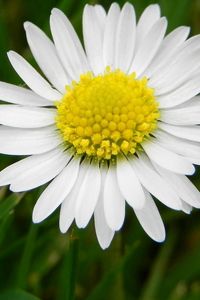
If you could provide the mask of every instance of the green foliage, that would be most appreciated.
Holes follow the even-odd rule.
[[[28,293],[21,290],[11,290],[6,292],[5,292],[1,294],[0,295],[0,300],[9,300],[13,299],[18,300],[38,300],[40,299]]]
[[[0,188],[0,300],[84,300],[105,300],[109,299],[126,300],[200,300],[200,222],[199,213],[195,210],[189,217],[179,212],[174,212],[158,204],[167,229],[167,241],[162,244],[157,244],[149,239],[140,227],[131,209],[127,207],[126,222],[121,232],[117,233],[109,249],[104,251],[99,248],[92,223],[84,230],[77,230],[73,227],[65,236],[60,233],[58,227],[58,212],[54,213],[49,219],[38,225],[31,224],[31,213],[35,202],[38,197],[38,189],[22,194],[12,194],[5,188]],[[46,1],[32,0],[0,0],[0,80],[22,84],[8,63],[6,52],[11,49],[18,51],[28,59],[33,61],[25,39],[23,28],[23,22],[28,19],[41,27],[50,35],[48,22],[51,7],[59,7],[67,14],[81,37],[81,17],[83,8],[86,2],[93,4],[98,2],[108,8],[111,2],[106,0],[98,1],[50,0]],[[167,16],[169,23],[169,30],[182,25],[192,25],[192,32],[198,33],[200,29],[200,7],[199,0],[159,0],[163,15]],[[148,4],[156,2],[149,0],[133,0],[138,16]],[[2,155],[0,161],[1,169],[7,165],[17,160],[16,158]],[[193,179],[198,188],[200,188],[199,173]],[[123,5],[126,1],[118,0],[119,4]]]
[[[14,207],[18,204],[22,197],[22,195],[12,194],[6,198],[2,200],[1,199],[0,206],[0,219],[1,221],[9,215],[13,211]]]

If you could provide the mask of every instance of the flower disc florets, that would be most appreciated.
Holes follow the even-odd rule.
[[[85,154],[89,156],[93,156],[99,159],[111,159],[121,153],[128,154],[134,154],[142,141],[156,128],[159,115],[158,104],[155,98],[153,89],[147,86],[148,82],[146,78],[136,79],[135,73],[127,75],[120,70],[111,71],[109,67],[104,73],[95,77],[91,72],[81,75],[79,82],[72,82],[71,86],[66,86],[66,93],[60,101],[56,103],[57,111],[56,124],[65,142],[73,146],[77,154]]]

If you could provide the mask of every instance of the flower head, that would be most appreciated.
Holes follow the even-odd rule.
[[[66,232],[74,220],[79,228],[85,228],[94,213],[95,227],[98,240],[102,248],[108,247],[116,231],[122,227],[125,215],[125,203],[132,207],[141,225],[151,238],[159,242],[165,240],[165,229],[152,195],[170,208],[188,213],[195,207],[200,208],[200,193],[185,175],[191,175],[195,172],[194,164],[200,164],[200,131],[199,127],[200,107],[198,94],[200,90],[200,36],[188,38],[190,28],[181,26],[165,36],[167,27],[167,19],[160,16],[160,9],[158,5],[149,5],[142,14],[137,24],[133,5],[126,3],[121,10],[117,3],[113,3],[107,14],[101,5],[86,5],[83,14],[83,22],[84,50],[71,24],[65,15],[59,9],[53,9],[50,19],[50,24],[53,42],[37,27],[26,21],[25,26],[28,43],[35,60],[46,78],[42,77],[24,58],[11,50],[8,54],[9,60],[16,71],[30,89],[24,88],[0,82],[0,99],[13,104],[4,104],[0,106],[0,152],[5,154],[29,156],[0,171],[0,185],[10,185],[10,189],[15,192],[30,190],[51,181],[39,198],[33,210],[33,221],[37,223],[45,219],[60,205],[60,231]]]

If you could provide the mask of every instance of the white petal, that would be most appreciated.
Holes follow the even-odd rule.
[[[79,228],[82,228],[86,227],[94,211],[99,196],[101,184],[101,176],[99,168],[99,167],[100,166],[91,164],[88,168],[87,173],[86,173],[80,188],[77,198],[76,204],[75,219],[76,223]]]
[[[95,8],[89,5],[86,5],[84,9],[83,16],[83,31],[84,43],[88,59],[91,67],[95,75],[104,71],[103,54],[103,36],[102,25],[103,24],[99,23],[99,19],[97,16]]]
[[[180,48],[176,55],[172,61],[172,63],[174,63],[179,60],[184,60],[187,56],[193,52],[198,52],[200,49],[200,35],[197,35],[193,36],[184,42],[184,43]],[[168,71],[167,69],[170,68],[170,64],[166,69],[166,71]]]
[[[0,153],[14,155],[25,155],[38,154],[46,152],[51,150],[57,147],[62,142],[55,129],[50,126],[38,129],[21,129],[3,126],[0,126]]]
[[[200,160],[198,156],[198,158],[190,156],[185,155],[185,156],[192,164],[196,165],[200,165]]]
[[[136,49],[140,48],[141,43],[142,43],[146,36],[149,31],[155,23],[156,22],[159,20],[160,16],[160,9],[159,5],[155,4],[151,5],[149,5],[143,12],[138,22],[137,26],[136,45]]]
[[[117,26],[120,14],[120,9],[118,4],[117,3],[113,3],[110,8],[106,19],[104,36],[103,41],[103,53],[104,63],[104,67],[109,66],[110,66],[112,69],[114,65],[116,46],[115,48],[116,36]]]
[[[164,204],[171,208],[176,210],[180,210],[182,206],[179,198],[177,194],[170,185],[165,182],[162,178],[155,170],[146,156],[145,154],[139,156],[139,160],[134,160],[133,162],[133,166],[143,186],[153,195]]]
[[[119,188],[121,192],[121,193],[127,202],[131,207],[136,209],[140,209],[144,206],[145,200],[145,196],[143,190],[134,170],[128,161],[124,158],[122,159],[124,160],[118,160],[117,165],[117,176]]]
[[[135,210],[135,213],[141,225],[147,234],[154,240],[158,242],[161,242],[165,240],[165,230],[163,222],[161,218],[158,210],[151,196],[147,191],[146,193],[146,200],[144,208],[140,210]]]
[[[125,4],[122,9],[118,23],[116,35],[116,43],[115,64],[115,68],[119,68],[125,72],[127,71],[131,64],[134,52],[135,45],[136,29],[136,19],[134,7],[129,3],[125,3]]]
[[[165,37],[157,54],[145,72],[145,75],[149,77],[155,72],[162,72],[162,68],[164,68],[167,62],[168,62],[173,59],[173,56],[177,51],[186,39],[188,36],[190,32],[190,28],[185,26],[180,26],[174,30]]]
[[[55,45],[61,60],[66,70],[74,80],[79,80],[81,74],[86,73],[89,69],[85,53],[73,27],[70,22],[64,14],[58,9],[54,8],[52,11],[52,14],[50,18],[50,22],[51,30]]]
[[[51,106],[52,102],[44,98],[43,98],[36,94],[32,91],[25,88],[19,87],[8,83],[2,82],[0,82],[0,100],[6,101],[6,102],[24,105],[31,106]]]
[[[178,73],[179,70],[180,74],[183,70],[190,71],[188,72],[192,71],[186,67],[188,66],[184,65],[185,61],[188,64],[190,64],[195,55],[198,55],[200,47],[200,36],[198,35],[187,40],[181,45],[180,46],[171,58],[171,59],[162,61],[164,62],[163,66],[161,70],[159,69],[155,72],[154,73],[150,80],[150,84],[152,84],[152,86],[158,86],[158,84],[162,83],[165,78],[167,77],[171,78],[175,68]],[[162,74],[162,76],[159,75]]]
[[[98,241],[102,249],[105,249],[109,247],[112,240],[114,236],[114,231],[109,228],[106,222],[106,221],[103,208],[103,204],[99,204],[100,201],[98,201],[97,206],[95,210],[95,229]]]
[[[78,194],[85,175],[87,171],[87,167],[83,162],[80,166],[78,175],[75,183],[73,187],[70,192],[62,203],[61,206],[59,222],[60,231],[63,233],[67,232],[67,231],[71,225],[75,217],[75,209],[77,200],[77,196]]]
[[[0,105],[0,124],[1,124],[14,127],[25,128],[35,128],[47,126],[53,124],[55,121],[55,109],[42,108],[34,107],[23,106],[13,105]]]
[[[47,182],[56,176],[60,171],[58,169],[64,167],[69,159],[66,153],[63,153],[63,149],[55,149],[46,153],[30,156],[15,163],[9,166],[0,172],[0,185],[5,185],[14,183],[14,182],[19,184],[22,186],[27,186],[28,181],[30,186],[26,189],[34,188]],[[48,168],[48,171],[45,170]]]
[[[79,160],[75,158],[70,161],[70,162],[64,169],[48,186],[41,195],[37,201],[33,211],[33,221],[34,223],[38,223],[42,221],[46,218],[62,203],[65,198],[70,192],[75,182],[78,175],[80,161]]]
[[[114,166],[111,166],[108,170],[105,181],[104,196],[103,195],[105,217],[108,225],[113,231],[119,230],[122,226],[124,221],[125,215],[125,201],[120,191],[118,186],[116,174],[116,170]]]
[[[195,171],[195,169],[191,162],[183,157],[163,147],[155,140],[154,142],[150,141],[143,143],[143,147],[145,151],[151,160],[155,161],[156,163],[166,169],[176,173],[183,174],[192,175]]]
[[[94,217],[95,229],[98,241],[102,249],[104,249],[108,248],[112,240],[114,235],[114,231],[110,229],[108,225],[107,224],[105,217],[103,201],[103,195],[105,179],[104,177],[105,177],[104,172],[102,172],[101,183],[101,187],[98,201],[96,207],[95,206]]]
[[[200,193],[197,189],[187,177],[185,176],[172,173],[162,168],[156,164],[155,165],[155,166],[158,171],[169,184],[174,188],[181,199],[190,205],[191,205],[197,208],[200,208]]]
[[[71,192],[65,199],[62,203],[61,205],[59,222],[59,226],[60,230],[62,233],[66,233],[71,225],[74,219],[75,215],[75,211],[76,199],[73,198],[75,197],[71,197]]]
[[[187,203],[183,201],[182,202],[182,211],[186,213],[186,214],[190,214],[192,210],[192,206]]]
[[[139,76],[143,73],[150,63],[156,54],[164,37],[166,31],[167,25],[167,21],[165,17],[163,17],[155,23],[144,40],[142,41],[140,46],[137,51],[130,68],[129,73],[136,72],[137,76]]]
[[[196,108],[198,111],[200,108],[200,96],[198,95],[194,97],[189,99],[189,100],[184,103],[181,104],[175,107],[176,109],[189,108]]]
[[[154,134],[160,143],[165,145],[166,148],[184,156],[189,158],[194,161],[195,165],[198,161],[198,164],[200,164],[200,144],[198,143],[193,142],[178,138],[172,135],[160,130],[157,130]]]
[[[187,101],[193,97],[200,93],[200,84],[199,86],[200,78],[200,74],[196,74],[190,79],[184,83],[178,88],[174,90],[169,93],[163,95],[157,96],[157,100],[159,103],[159,107],[162,108],[168,108],[176,106],[183,103]]]
[[[69,81],[59,60],[56,51],[55,47],[51,40],[39,28],[33,24],[29,22],[25,22],[24,27],[26,31],[27,40],[32,53],[36,61],[41,69],[52,85],[62,93],[66,92],[65,91],[65,87]]]
[[[56,156],[48,158],[43,157],[43,161],[41,161],[39,165],[35,165],[34,159],[30,162],[29,163],[33,166],[29,169],[25,169],[23,173],[19,173],[18,177],[17,177],[11,181],[11,184],[10,189],[14,192],[20,192],[29,190],[35,188],[44,184],[56,177],[64,168],[68,162],[70,158],[71,157],[64,153],[58,153]],[[30,159],[31,160],[32,156]]]
[[[98,4],[97,4],[95,5],[94,6],[94,7],[98,21],[99,24],[103,33],[104,30],[105,24],[106,15],[106,12],[104,8],[102,8],[104,7]]]
[[[179,60],[183,60],[189,55],[187,54],[191,54],[191,52],[195,51],[200,49],[200,35],[196,35],[186,40],[181,46],[175,56],[171,62],[173,64]],[[170,66],[171,65],[167,66],[167,70],[169,68],[170,70]]]
[[[195,51],[193,51],[185,56],[184,59],[179,59],[175,64],[171,65],[169,71],[165,74],[153,77],[149,80],[149,85],[154,88],[156,89],[156,95],[161,95],[172,91],[176,88],[185,83],[186,81],[191,79],[195,74],[197,72],[200,65],[200,53],[199,49]]]
[[[200,48],[199,41],[200,43],[200,36],[199,34],[194,36],[193,36],[187,40],[185,42],[181,48],[179,52],[179,53],[181,56],[191,52],[191,50],[196,50]]]
[[[198,126],[176,126],[168,124],[163,123],[159,123],[159,128],[160,128],[165,131],[175,136],[185,139],[189,140],[194,141],[200,142],[200,127]]]
[[[200,109],[197,109],[197,107],[184,107],[186,108],[182,108],[167,110],[163,110],[161,113],[161,118],[163,122],[175,125],[195,125],[200,123]]]
[[[15,52],[13,51],[9,51],[8,53],[8,57],[12,65],[15,70],[26,84],[36,93],[42,97],[46,98],[46,99],[54,101],[62,98],[62,96],[58,91],[54,90],[44,78],[28,63],[25,59]]]

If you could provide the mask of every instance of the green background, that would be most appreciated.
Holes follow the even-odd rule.
[[[85,230],[78,230],[73,226],[67,235],[60,234],[58,227],[58,211],[41,224],[35,226],[31,222],[31,215],[34,204],[43,189],[38,189],[22,194],[11,194],[7,188],[0,188],[0,300],[69,300],[73,299],[96,300],[112,299],[121,300],[200,300],[200,213],[196,209],[189,215],[171,210],[158,203],[168,233],[166,240],[163,244],[154,243],[142,230],[131,209],[127,207],[126,214],[126,220],[122,230],[117,233],[109,249],[104,251],[99,246],[95,236],[93,220]],[[56,7],[63,9],[75,27],[81,38],[81,17],[83,8],[87,1],[65,0],[61,1],[53,0],[44,1],[38,0],[0,0],[0,80],[18,84],[22,83],[10,66],[5,52],[11,49],[17,51],[34,64],[27,45],[23,28],[23,22],[27,20],[34,22],[49,34],[49,27],[48,22],[51,8]],[[192,34],[198,34],[200,30],[200,0],[160,0],[162,15],[166,15],[169,21],[169,31],[180,25],[188,25],[192,27]],[[135,6],[138,17],[144,8],[154,1],[142,0],[131,1]],[[0,163],[1,169],[20,158],[7,156],[0,156]],[[88,3],[98,3],[103,4],[107,10],[111,2],[104,0],[100,1],[88,1]],[[199,171],[191,179],[200,189]],[[126,1],[116,1],[121,5]]]

